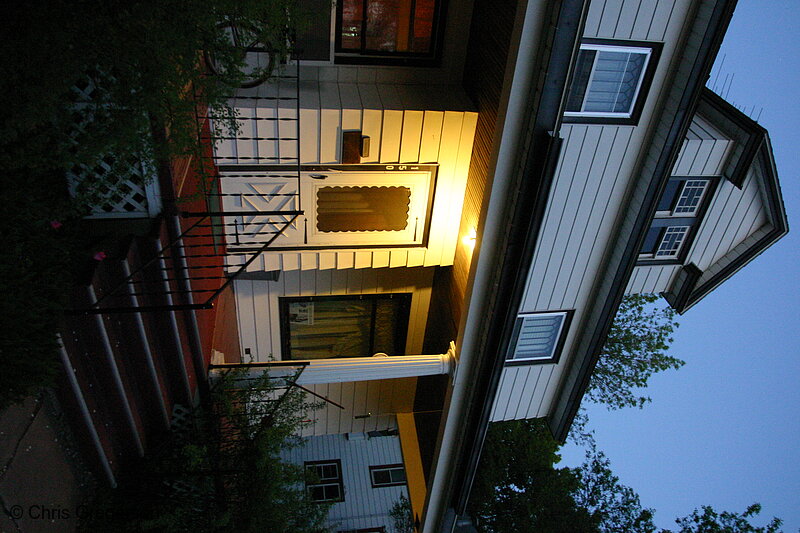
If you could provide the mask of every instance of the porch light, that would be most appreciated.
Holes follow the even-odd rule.
[[[469,248],[473,249],[475,244],[477,235],[475,228],[470,228],[466,235],[462,236],[462,243]]]

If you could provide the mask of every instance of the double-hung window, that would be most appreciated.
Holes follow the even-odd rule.
[[[640,251],[639,260],[644,262],[661,261],[671,262],[680,261],[687,251],[701,219],[703,208],[707,205],[714,182],[710,178],[674,177],[669,180],[660,200],[654,217]]]
[[[557,362],[569,324],[571,314],[565,310],[557,312],[531,313],[520,314],[517,318],[512,335],[512,341],[506,356],[506,365],[513,365],[539,363],[550,363]]]
[[[331,460],[327,461],[321,461],[305,462],[304,466],[307,474],[306,489],[310,499],[316,502],[337,502],[344,501],[344,491],[342,477],[341,462],[338,460]]]
[[[405,485],[406,483],[406,478],[404,466],[400,464],[389,465],[371,466],[369,468],[372,485],[372,488]]]
[[[612,122],[636,123],[656,64],[659,48],[652,43],[629,43],[621,44],[617,41],[588,41],[581,44],[576,66],[569,92],[565,114],[567,121]]]

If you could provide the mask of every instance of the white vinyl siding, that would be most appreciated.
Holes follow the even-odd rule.
[[[407,249],[393,249],[392,266],[451,265],[455,254],[462,205],[478,113],[466,111],[471,106],[460,88],[424,85],[397,86],[379,83],[343,83],[332,81],[303,80],[300,84],[300,164],[341,164],[341,132],[347,130],[359,130],[370,139],[369,155],[362,158],[361,163],[406,164],[439,164],[427,246]],[[297,142],[277,139],[296,134],[296,130],[283,130],[283,124],[297,124],[293,121],[247,120],[251,118],[291,118],[296,116],[294,100],[272,100],[263,98],[296,93],[295,85],[281,80],[255,89],[239,90],[239,99],[232,99],[231,104],[241,116],[239,132],[215,147],[217,163],[231,165],[259,163],[270,164],[295,164],[297,155]],[[267,252],[252,265],[251,270],[269,270],[270,256],[280,256],[295,252]],[[373,262],[379,264],[389,250],[364,249],[374,255]],[[297,239],[281,237],[276,245],[297,246]],[[308,251],[321,263],[325,250]],[[222,179],[223,193],[239,191],[226,189],[234,183]],[[297,222],[299,228],[305,221],[300,217]],[[258,100],[244,97],[260,96]]]
[[[655,161],[650,153],[644,157],[647,128],[642,126],[566,124],[560,129],[564,141],[527,284],[519,313],[531,313],[567,309],[575,309],[559,363],[521,366],[504,368],[491,417],[492,421],[549,416],[566,367],[571,363],[572,342],[585,319],[585,306],[598,282],[598,270],[616,226],[626,215],[620,212],[627,196],[641,194],[633,177],[635,170],[646,175]],[[658,103],[666,75],[691,6],[687,0],[591,2],[583,38],[624,39],[664,42],[661,55],[639,123],[643,125],[651,123],[653,107]]]
[[[334,531],[385,526],[390,530],[393,523],[389,513],[393,504],[403,495],[408,498],[408,491],[406,485],[401,485],[373,488],[369,467],[376,465],[387,465],[403,463],[403,459],[399,436],[368,437],[362,433],[352,435],[328,435],[303,439],[301,446],[282,450],[280,454],[282,459],[291,463],[301,465],[305,462],[337,459],[341,462],[344,491],[344,501],[333,504],[328,515],[328,524]]]

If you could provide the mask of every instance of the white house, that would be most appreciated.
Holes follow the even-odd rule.
[[[281,67],[274,78],[257,87],[238,90],[230,103],[239,113],[239,130],[219,137],[212,157],[218,174],[215,215],[225,225],[226,263],[235,294],[236,321],[217,325],[217,331],[238,337],[238,351],[216,356],[216,367],[245,364],[283,376],[302,368],[297,382],[326,403],[303,435],[309,437],[308,456],[292,455],[292,461],[324,465],[319,477],[332,481],[324,499],[357,483],[343,457],[387,440],[357,437],[397,432],[402,458],[384,464],[403,464],[403,477],[421,531],[452,531],[462,517],[489,421],[546,417],[556,438],[565,439],[620,301],[626,293],[660,293],[679,313],[687,310],[788,231],[769,140],[763,128],[703,87],[736,3],[728,0],[658,0],[466,1],[421,0],[392,6],[343,0],[298,42],[301,60]],[[333,518],[349,529],[374,527],[338,514]],[[373,463],[353,467],[365,476]]]

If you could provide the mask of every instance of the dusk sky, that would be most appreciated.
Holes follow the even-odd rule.
[[[800,277],[800,185],[800,105],[798,98],[800,83],[797,31],[800,26],[800,1],[772,1],[740,0],[710,79],[724,97],[756,118],[770,133],[791,232],[684,315],[669,353],[688,362],[682,369],[653,377],[647,392],[654,401],[642,410],[605,411],[604,407],[590,409],[590,426],[595,430],[598,447],[610,458],[614,473],[640,494],[642,505],[656,509],[656,525],[674,530],[674,518],[690,514],[694,508],[707,504],[721,510],[743,512],[750,503],[761,502],[763,509],[757,524],[764,525],[772,515],[784,519],[783,532],[800,531]],[[565,464],[580,464],[582,457],[572,450],[563,451]]]

